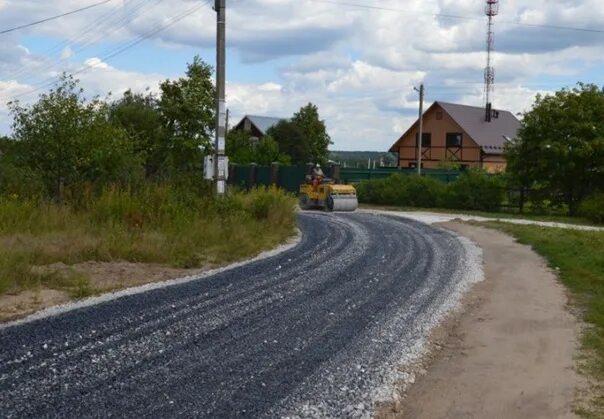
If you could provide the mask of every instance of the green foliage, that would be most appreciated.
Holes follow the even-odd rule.
[[[215,121],[215,89],[211,79],[213,69],[196,55],[192,63],[188,64],[186,76],[175,81],[167,80],[160,84],[161,95],[159,101],[159,111],[170,140],[165,149],[168,153],[166,157],[168,163],[174,168],[181,170],[198,170],[204,151],[209,152],[212,148],[211,139]]]
[[[382,205],[393,205],[405,207],[417,207],[424,208],[439,207],[455,209],[466,209],[492,211],[500,207],[503,200],[503,189],[502,180],[498,177],[479,170],[470,170],[465,172],[454,182],[447,184],[429,177],[420,177],[416,175],[395,174],[386,178],[361,182],[356,188],[361,202]]]
[[[12,163],[16,170],[21,170],[25,173],[33,173],[43,181],[48,194],[58,199],[62,198],[63,188],[79,183],[114,183],[125,184],[139,175],[140,162],[125,131],[111,124],[108,118],[108,108],[105,103],[96,98],[91,101],[84,100],[82,90],[78,88],[76,80],[69,76],[64,76],[60,85],[48,93],[42,94],[38,102],[33,105],[24,107],[18,102],[13,102],[8,105],[14,118],[13,127],[15,144],[9,147],[15,154],[2,157]],[[9,163],[4,161],[3,167],[8,167]]]
[[[580,414],[585,417],[604,417],[604,349],[604,251],[604,232],[585,231],[514,225],[505,223],[493,223],[492,225],[514,236],[521,242],[532,246],[536,251],[547,259],[551,267],[559,271],[562,282],[573,292],[572,302],[579,307],[578,312],[589,326],[583,328],[582,346],[584,350],[581,355],[581,372],[587,374],[592,388],[583,396],[589,400],[581,400]]]
[[[421,177],[414,175],[395,174],[386,178],[366,181],[360,183],[356,188],[360,202],[384,205],[391,205],[415,207],[432,207],[439,206],[446,189],[445,184],[429,177]]]
[[[309,103],[300,109],[292,118],[291,122],[299,127],[304,137],[310,159],[305,161],[319,163],[325,165],[327,164],[329,154],[328,147],[332,143],[326,129],[324,121],[320,119],[317,106],[311,103]]]
[[[166,175],[165,160],[170,148],[170,137],[168,131],[164,125],[157,98],[152,94],[143,95],[127,90],[122,98],[112,103],[110,107],[110,118],[112,122],[126,131],[133,144],[134,151],[142,158],[147,178],[161,178]]]
[[[310,103],[297,111],[291,120],[282,120],[268,131],[268,135],[275,140],[279,147],[280,153],[289,157],[292,163],[297,164],[305,164],[311,162],[319,163],[326,166],[329,155],[328,147],[331,142],[324,123],[319,117],[318,108],[314,105]]]
[[[598,193],[589,197],[583,201],[580,205],[579,210],[579,214],[584,217],[596,223],[604,224],[604,193]]]
[[[447,189],[445,197],[442,203],[445,208],[491,211],[497,210],[501,206],[504,196],[504,185],[501,177],[489,174],[481,170],[467,170],[455,181],[447,185]]]
[[[446,170],[459,170],[461,169],[461,165],[458,160],[452,157],[449,157],[444,160],[440,161],[437,166],[439,169]]]
[[[128,91],[111,105],[96,97],[88,101],[77,80],[65,75],[58,86],[40,96],[37,102],[29,106],[14,102],[9,105],[13,118],[13,136],[0,140],[0,293],[41,286],[66,290],[76,299],[97,291],[86,276],[74,270],[57,272],[53,264],[71,265],[87,261],[124,261],[156,263],[191,268],[249,257],[282,241],[292,233],[295,225],[294,198],[277,189],[258,189],[247,194],[235,192],[222,199],[213,198],[211,184],[201,178],[202,153],[210,151],[214,120],[214,89],[211,79],[212,69],[196,56],[185,76],[175,81],[166,80],[160,85],[161,95],[139,94]],[[274,139],[266,138],[256,147],[247,150],[258,163],[287,162]]]
[[[21,154],[22,143],[14,141],[9,138],[2,138],[0,141],[0,195],[19,197],[23,196],[40,198],[46,196],[46,188],[42,176],[32,168],[27,166],[21,162],[22,152]]]
[[[258,220],[271,220],[279,223],[283,223],[290,219],[295,207],[295,203],[290,196],[286,194],[280,189],[275,186],[256,188],[252,190],[247,203],[244,207]]]
[[[265,136],[256,144],[250,142],[249,134],[245,131],[238,130],[229,132],[226,141],[226,153],[232,163],[245,165],[246,164],[255,163],[261,165],[267,166],[274,162],[286,165],[290,164],[291,160],[289,156],[279,151],[279,144],[269,135]]]
[[[291,158],[292,163],[297,164],[305,164],[313,161],[313,156],[312,156],[309,144],[302,130],[294,123],[290,121],[281,121],[268,131],[268,135],[275,139],[279,145],[280,152],[283,153]]]
[[[247,193],[234,192],[223,198],[194,195],[183,189],[172,185],[148,184],[136,190],[109,186],[99,194],[88,193],[78,202],[78,206],[15,198],[0,198],[0,236],[4,245],[0,247],[0,293],[11,292],[38,286],[65,289],[76,296],[86,295],[94,289],[78,274],[56,277],[49,265],[59,263],[70,265],[87,261],[123,261],[165,264],[185,268],[228,262],[254,255],[279,243],[292,234],[295,226],[295,199],[278,188],[259,188]]]
[[[535,183],[548,193],[550,203],[555,205],[561,202],[566,203],[570,215],[574,215],[581,201],[594,189],[604,189],[604,91],[593,85],[581,85],[571,90],[564,89],[552,95],[538,96],[532,110],[524,114],[523,124],[517,141],[507,149],[508,170],[518,186],[532,187]]]

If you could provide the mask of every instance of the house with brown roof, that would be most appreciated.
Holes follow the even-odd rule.
[[[502,110],[491,109],[487,111],[483,108],[436,101],[423,114],[423,127],[421,157],[423,168],[439,168],[443,162],[452,162],[459,164],[461,168],[482,168],[490,172],[498,172],[506,169],[506,161],[503,153],[506,145],[515,139],[521,124],[519,120],[510,112]],[[399,167],[417,167],[419,149],[418,145],[419,119],[393,144],[389,151],[398,153]]]

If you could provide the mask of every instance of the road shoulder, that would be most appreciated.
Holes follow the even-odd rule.
[[[384,418],[475,418],[494,417],[517,418],[575,418],[572,409],[576,394],[582,383],[575,369],[574,356],[578,343],[579,323],[568,310],[566,291],[542,259],[527,246],[516,243],[514,239],[500,232],[457,222],[449,222],[441,225],[471,239],[483,249],[486,280],[476,285],[465,297],[462,310],[453,316],[433,336],[433,352],[426,366],[417,369],[419,378],[408,390],[402,402],[382,408],[377,416]]]

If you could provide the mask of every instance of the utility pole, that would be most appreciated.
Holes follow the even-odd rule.
[[[228,136],[229,128],[230,112],[230,111],[227,107],[226,112],[225,130],[225,140]]]
[[[421,84],[419,89],[415,88],[413,89],[419,92],[419,128],[418,139],[417,143],[418,149],[417,165],[418,175],[422,176],[421,175],[422,154],[423,126],[423,112],[424,90],[424,86],[425,85]]]
[[[225,150],[226,122],[227,113],[226,109],[225,92],[226,64],[226,0],[215,0],[215,10],[217,14],[217,38],[216,73],[216,91],[217,95],[216,106],[216,127],[215,156],[215,170],[216,192],[218,196],[223,196],[226,191],[226,171],[228,170],[226,161]]]

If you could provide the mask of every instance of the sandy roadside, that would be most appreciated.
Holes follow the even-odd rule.
[[[85,262],[70,266],[59,264],[46,266],[54,271],[71,270],[87,274],[90,279],[90,285],[96,291],[94,296],[79,300],[71,298],[67,292],[45,288],[30,290],[25,290],[17,294],[0,295],[0,328],[13,324],[26,322],[46,317],[130,295],[201,279],[226,270],[232,269],[282,253],[294,247],[301,241],[302,233],[297,228],[295,234],[280,245],[272,249],[266,250],[250,258],[220,266],[210,266],[194,269],[179,269],[156,264],[134,263],[120,261],[112,262]]]
[[[565,290],[543,260],[528,247],[517,243],[510,237],[495,231],[456,222],[441,224],[471,239],[483,248],[486,280],[473,288],[466,296],[462,312],[454,315],[435,337],[436,347],[426,369],[421,371],[419,380],[407,391],[402,402],[396,406],[385,406],[376,416],[383,418],[573,418],[572,405],[582,381],[576,372],[573,358],[577,344],[579,325],[574,316],[568,311]],[[442,329],[448,329],[443,336]]]

